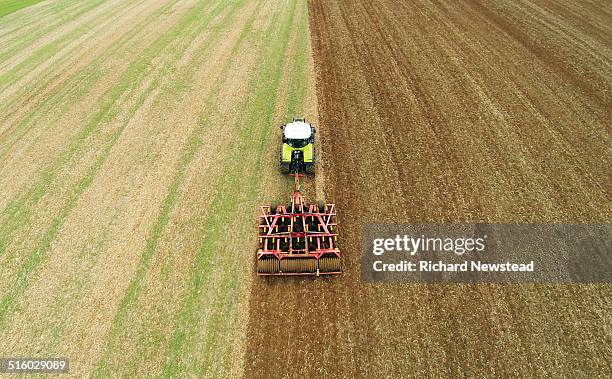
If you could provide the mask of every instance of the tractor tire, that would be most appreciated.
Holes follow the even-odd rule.
[[[280,165],[280,170],[282,174],[289,174],[290,172],[290,163],[281,162]]]

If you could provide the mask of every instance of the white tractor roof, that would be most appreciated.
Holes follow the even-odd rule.
[[[284,137],[288,139],[305,139],[310,138],[311,134],[311,128],[310,124],[300,121],[292,122],[285,125],[284,130]]]

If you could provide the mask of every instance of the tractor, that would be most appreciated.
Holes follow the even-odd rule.
[[[294,118],[292,122],[286,124],[281,126],[282,132],[282,144],[280,156],[280,167],[281,173],[286,174],[301,172],[307,174],[315,174],[315,127],[306,122],[304,118]]]
[[[342,273],[341,253],[337,245],[338,235],[335,204],[330,203],[306,204],[303,196],[300,192],[300,179],[315,172],[315,151],[314,140],[315,128],[302,118],[295,118],[291,123],[281,126],[283,133],[280,164],[281,172],[294,178],[290,203],[286,205],[261,205],[260,210],[258,232],[258,249],[256,259],[256,271],[259,276],[292,275],[330,275]]]

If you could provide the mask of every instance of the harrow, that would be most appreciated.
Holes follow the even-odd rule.
[[[294,186],[290,205],[279,205],[275,207],[268,205],[261,206],[261,213],[259,217],[259,248],[257,254],[257,275],[270,275],[324,275],[341,273],[341,254],[336,244],[338,236],[337,232],[336,209],[334,204],[305,204],[304,199],[300,192],[300,179],[304,175],[293,170]]]

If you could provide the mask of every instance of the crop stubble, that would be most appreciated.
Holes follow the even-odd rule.
[[[281,196],[288,183],[269,162],[277,159],[278,126],[294,113],[314,115],[312,87],[301,84],[311,82],[308,37],[303,31],[308,23],[305,1],[179,1],[169,0],[115,1],[97,9],[95,0],[88,1],[83,14],[76,7],[44,6],[45,13],[31,20],[24,11],[10,16],[15,27],[2,42],[19,54],[0,55],[5,60],[3,85],[14,90],[3,93],[0,109],[9,109],[0,119],[0,165],[2,197],[0,204],[0,317],[1,353],[5,355],[69,355],[72,375],[173,375],[238,376],[242,371],[251,272],[244,268],[257,244],[252,235],[258,204]],[[59,23],[25,40],[19,26],[31,21],[40,25],[57,17],[72,21],[65,28]],[[11,74],[13,67],[28,73],[26,65],[42,67],[19,83],[21,76]],[[77,27],[98,20],[96,30]]]

